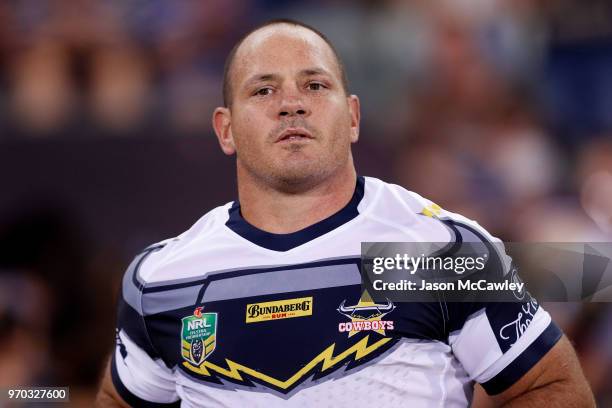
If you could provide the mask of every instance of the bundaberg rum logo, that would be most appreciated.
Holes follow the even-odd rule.
[[[304,298],[299,298],[250,304],[247,305],[246,310],[246,323],[252,323],[273,320],[293,318],[297,317],[312,316],[313,297],[302,297]]]
[[[192,315],[182,318],[181,341],[181,356],[187,361],[197,366],[203,363],[206,358],[214,351],[216,344],[216,340],[217,322],[218,318],[217,313],[202,313],[202,307],[197,307]]]

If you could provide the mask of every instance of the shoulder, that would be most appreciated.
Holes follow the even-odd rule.
[[[458,214],[445,210],[439,205],[415,192],[409,190],[399,185],[385,182],[379,179],[371,177],[365,177],[365,195],[362,201],[362,207],[364,212],[372,212],[380,214],[399,215],[405,216],[409,215],[413,217],[420,218],[426,217],[431,219],[438,220],[451,219],[476,224],[476,223]]]
[[[448,210],[417,193],[395,184],[385,182],[379,179],[371,177],[365,177],[365,194],[360,207],[360,212],[369,217],[404,226],[418,232],[423,232],[427,230],[436,232],[432,234],[419,234],[419,238],[432,242],[443,241],[442,236],[450,240],[460,240],[466,242],[501,242],[476,221],[457,213]]]
[[[414,213],[418,213],[422,212],[424,208],[429,207],[435,203],[414,192],[408,190],[400,185],[389,183],[373,177],[364,177],[365,181],[365,195],[362,201],[363,207],[375,206],[386,202],[392,206],[397,206],[399,210],[408,211]]]
[[[231,202],[224,205],[214,208],[199,219],[187,230],[177,236],[160,241],[150,245],[145,248],[135,256],[125,272],[123,280],[124,291],[128,283],[140,290],[149,283],[166,279],[163,273],[166,265],[171,264],[196,252],[199,247],[213,241],[228,218],[228,211],[232,204]]]

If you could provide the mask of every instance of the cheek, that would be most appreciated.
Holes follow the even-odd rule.
[[[351,130],[350,125],[351,125],[350,116],[346,109],[338,108],[334,110],[329,110],[325,112],[326,117],[326,122],[330,128],[326,130],[330,133],[330,143],[342,145],[350,142],[350,134]]]
[[[242,118],[243,123],[254,131],[260,133],[265,130],[269,130],[276,125],[277,118],[276,114],[278,110],[274,108],[274,104],[271,100],[267,102],[263,102],[255,103],[249,106],[243,111]]]
[[[240,112],[236,117],[233,124],[234,139],[237,147],[249,148],[250,149],[255,148],[266,140],[269,129],[269,125],[268,125],[260,112],[245,110]]]

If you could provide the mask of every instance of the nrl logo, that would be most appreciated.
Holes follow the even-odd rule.
[[[181,356],[187,361],[198,366],[214,351],[216,344],[217,313],[202,313],[202,307],[197,307],[192,315],[182,318],[181,341]]]
[[[385,336],[385,330],[394,330],[394,322],[391,320],[382,320],[383,317],[395,309],[395,305],[389,301],[385,304],[377,304],[371,301],[361,299],[356,306],[345,306],[345,300],[341,303],[337,310],[338,312],[351,320],[350,322],[340,322],[338,328],[339,332],[348,332],[349,337],[361,331],[374,331]]]

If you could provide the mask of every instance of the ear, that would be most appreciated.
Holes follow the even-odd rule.
[[[224,107],[217,107],[213,114],[212,121],[213,127],[222,150],[227,155],[233,155],[236,151],[231,125],[231,113],[229,109]]]
[[[360,115],[360,105],[359,98],[355,95],[351,95],[347,97],[347,99],[351,121],[351,143],[356,143],[359,137]]]

